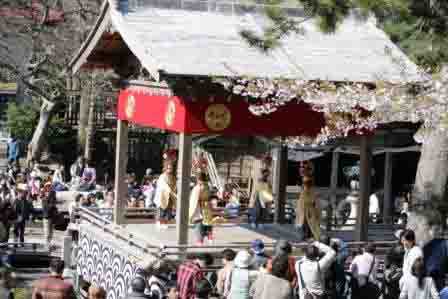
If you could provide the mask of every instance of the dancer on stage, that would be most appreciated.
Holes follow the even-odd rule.
[[[175,217],[173,211],[176,207],[176,179],[174,173],[174,158],[168,157],[165,153],[164,157],[165,159],[164,161],[163,172],[157,181],[155,193],[154,201],[158,209],[158,214],[157,225],[158,229],[167,229],[167,223]]]
[[[302,232],[304,240],[312,238],[315,240],[319,240],[320,236],[320,205],[319,200],[316,196],[313,187],[313,167],[310,161],[304,161],[301,165],[301,174],[303,178],[303,189],[298,199],[296,212],[297,218],[297,225],[300,231]]]
[[[214,221],[212,211],[210,207],[209,196],[208,180],[206,172],[200,172],[197,176],[197,181],[195,187],[192,189],[190,197],[189,218],[191,223],[195,225],[195,229],[197,241],[198,245],[203,245],[205,239],[207,238],[210,243],[213,239],[213,228],[212,226]]]
[[[251,194],[249,205],[249,221],[253,229],[259,228],[264,229],[264,223],[268,215],[268,211],[267,206],[273,202],[273,195],[271,183],[269,181],[270,173],[269,169],[263,169],[261,179],[257,181],[255,185]]]

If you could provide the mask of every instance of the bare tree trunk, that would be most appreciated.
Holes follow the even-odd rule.
[[[414,191],[416,198],[422,200],[431,200],[433,199],[440,200],[444,199],[447,191],[448,173],[448,134],[439,131],[437,132],[433,132],[422,146],[421,156],[419,162],[416,177]]]
[[[32,140],[28,146],[27,160],[28,164],[31,160],[39,160],[45,140],[46,133],[52,116],[55,105],[55,103],[45,100],[43,100],[40,111],[39,121],[37,125],[33,134]]]
[[[448,176],[448,136],[445,132],[433,131],[422,146],[421,156],[419,162],[416,177],[412,201],[411,210],[408,221],[408,228],[415,230],[417,241],[422,245],[426,244],[432,239],[436,237],[446,225],[447,206],[446,199]]]

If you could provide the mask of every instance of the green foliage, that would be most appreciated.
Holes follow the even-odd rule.
[[[6,112],[7,118],[7,126],[11,134],[26,142],[30,141],[34,132],[34,130],[38,123],[40,108],[38,104],[32,102],[23,104],[11,103],[9,104]],[[76,139],[76,135],[70,128],[65,125],[64,119],[54,116],[51,120],[47,133],[47,138],[50,148],[59,148],[68,143],[73,139]]]
[[[328,33],[334,32],[344,19],[349,16],[353,9],[360,11],[362,16],[373,14],[377,17],[379,24],[397,45],[403,49],[408,56],[421,66],[437,71],[441,65],[448,62],[448,0],[433,0],[429,1],[415,0],[296,0],[298,7],[303,7],[306,14],[309,18],[315,18],[322,31]],[[272,27],[266,29],[263,36],[258,36],[251,32],[243,32],[242,36],[251,44],[265,51],[278,46],[282,35],[299,30],[300,22],[294,23],[294,19],[287,17],[277,9],[276,14],[271,13],[272,8],[267,5],[266,13],[273,23]],[[282,1],[271,1],[266,0],[263,4],[277,4]],[[289,27],[282,26],[286,21]]]
[[[36,104],[32,103],[22,104],[17,104],[13,102],[9,104],[6,112],[7,118],[7,126],[11,134],[22,140],[26,140],[27,141],[31,139],[34,129],[37,124],[39,115],[39,108]]]

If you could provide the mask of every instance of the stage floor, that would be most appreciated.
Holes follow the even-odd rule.
[[[283,225],[267,224],[263,230],[259,229],[255,230],[251,228],[248,224],[220,224],[213,227],[215,239],[211,244],[204,244],[205,246],[209,245],[217,249],[221,249],[226,247],[239,248],[245,248],[249,247],[252,240],[256,239],[260,239],[264,241],[267,247],[271,247],[280,239],[285,239],[294,243],[302,242],[299,235],[295,230],[293,225]],[[127,224],[125,229],[139,238],[145,240],[150,244],[156,246],[176,247],[176,229],[175,225],[169,225],[167,229],[158,230],[156,224]],[[376,241],[383,241],[394,240],[393,231],[388,231],[376,229],[369,229],[369,240]],[[331,236],[341,238],[346,241],[354,241],[354,232],[349,230],[343,231],[331,231]],[[196,246],[195,234],[192,226],[189,227],[189,241],[188,246]]]
[[[299,242],[298,234],[293,231],[293,227],[291,224],[287,230],[285,225],[281,226],[269,224],[262,230],[257,230],[251,229],[249,225],[245,224],[221,224],[213,227],[214,235],[215,239],[212,245],[217,246],[228,246],[232,247],[245,246],[249,245],[252,240],[257,239],[262,239],[267,245],[274,244],[279,239],[283,238],[295,242]],[[158,230],[156,224],[126,224],[126,231],[133,233],[140,238],[147,240],[151,244],[159,246],[176,246],[176,225],[169,225],[167,229]],[[189,246],[195,246],[196,244],[194,230],[192,226],[189,227]]]

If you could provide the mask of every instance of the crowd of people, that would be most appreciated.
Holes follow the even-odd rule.
[[[229,248],[223,250],[219,256],[220,260],[208,253],[201,253],[190,255],[182,262],[174,261],[163,254],[158,258],[142,263],[130,282],[130,286],[124,298],[129,299],[278,299],[358,299],[448,299],[448,289],[443,271],[434,271],[445,262],[439,254],[437,258],[425,258],[424,253],[416,244],[414,231],[410,230],[400,232],[398,244],[387,252],[383,275],[380,275],[380,263],[374,244],[368,243],[362,248],[351,253],[344,241],[323,236],[317,241],[309,241],[305,247],[296,250],[287,240],[279,240],[271,253],[266,250],[263,241],[259,239],[252,241],[250,248],[246,250],[235,251]],[[32,289],[32,298],[51,299],[74,299],[76,296],[72,282],[63,279],[64,262],[55,258],[50,264],[50,276],[34,281]],[[11,289],[10,278],[3,269],[0,273],[0,294],[5,294],[5,298],[14,299]],[[87,292],[89,299],[106,299],[107,291],[97,285],[88,285]]]
[[[269,255],[262,240],[257,239],[252,242],[250,249],[237,252],[229,248],[222,251],[218,262],[211,254],[205,253],[192,255],[179,264],[164,257],[150,262],[141,267],[132,281],[127,299],[143,298],[150,299],[204,299],[215,298],[238,299],[344,299],[348,298],[377,299],[431,299],[448,298],[448,291],[445,280],[445,269],[446,257],[437,252],[434,259],[434,252],[425,257],[423,251],[416,244],[414,231],[404,230],[398,234],[399,242],[387,252],[382,272],[374,243],[368,243],[363,247],[351,253],[344,241],[323,236],[317,241],[309,241],[305,247],[295,250],[289,242],[284,240],[278,241],[272,253]],[[222,266],[216,271],[215,265]]]
[[[303,248],[294,250],[293,246],[286,240],[279,240],[270,255],[265,248],[263,241],[259,239],[254,240],[248,250],[235,251],[229,248],[222,250],[219,262],[210,253],[201,253],[192,255],[179,264],[163,255],[158,259],[143,263],[130,283],[130,288],[124,298],[131,299],[208,299],[212,298],[233,299],[340,299],[350,298],[375,299],[446,299],[448,294],[443,271],[433,271],[445,262],[441,256],[428,264],[423,252],[416,244],[414,231],[406,230],[399,234],[400,241],[386,255],[383,275],[380,276],[380,264],[374,243],[367,243],[363,248],[351,253],[344,241],[323,236],[317,241],[311,241]],[[33,286],[33,298],[74,298],[72,285],[62,279],[63,261],[53,261],[50,267],[51,277],[39,280]],[[107,294],[105,290],[92,284],[88,289],[89,299],[104,299]],[[218,270],[215,265],[221,265]]]
[[[10,162],[5,173],[0,174],[0,242],[4,243],[10,240],[11,229],[13,229],[13,240],[16,246],[22,246],[25,240],[25,228],[29,221],[35,221],[38,219],[43,219],[43,229],[46,235],[47,245],[51,245],[53,226],[57,221],[58,215],[56,200],[56,195],[53,187],[52,178],[48,177],[43,178],[38,176],[32,167],[21,170],[20,165],[16,162]]]
[[[448,289],[445,282],[446,265],[448,254],[448,242],[437,239],[423,249],[417,246],[415,234],[412,230],[403,230],[397,235],[399,242],[386,255],[383,270],[373,242],[368,244],[351,254],[344,240],[330,238],[321,234],[318,202],[312,190],[311,173],[305,165],[303,169],[305,187],[299,200],[301,204],[297,218],[304,237],[308,243],[304,248],[296,249],[286,240],[278,241],[272,253],[268,253],[262,240],[256,239],[251,244],[250,249],[237,251],[229,248],[222,251],[220,261],[205,253],[192,255],[179,264],[164,256],[141,267],[133,278],[126,299],[200,299],[217,298],[234,299],[351,299],[429,299],[448,298]],[[41,217],[47,245],[51,247],[53,231],[59,216],[56,197],[57,192],[72,190],[78,192],[69,209],[70,215],[76,207],[101,208],[114,208],[114,194],[111,186],[97,190],[96,171],[92,162],[79,158],[70,168],[70,180],[65,177],[63,166],[57,166],[50,175],[44,175],[33,163],[22,171],[18,162],[12,160],[6,173],[0,175],[0,242],[8,242],[11,227],[17,247],[24,243],[26,222]],[[127,208],[157,208],[157,228],[164,229],[175,216],[177,195],[173,161],[165,158],[162,175],[156,177],[149,168],[139,184],[135,174],[129,173],[125,179],[128,187]],[[194,226],[197,243],[201,245],[214,239],[213,227],[220,219],[214,213],[219,204],[213,198],[206,173],[200,171],[195,178],[189,201],[189,222]],[[262,169],[260,179],[256,183],[249,197],[248,206],[249,222],[254,229],[263,229],[269,204],[273,201],[272,188],[268,180],[270,173],[268,169]],[[33,298],[75,298],[73,286],[62,278],[64,263],[58,259],[50,263],[50,277],[39,280],[33,284]],[[232,189],[224,206],[229,213],[240,208],[241,203],[238,192]],[[88,291],[90,299],[106,299],[107,291],[93,284]],[[8,289],[7,276],[0,273],[0,288]],[[221,268],[216,270],[218,264]]]

